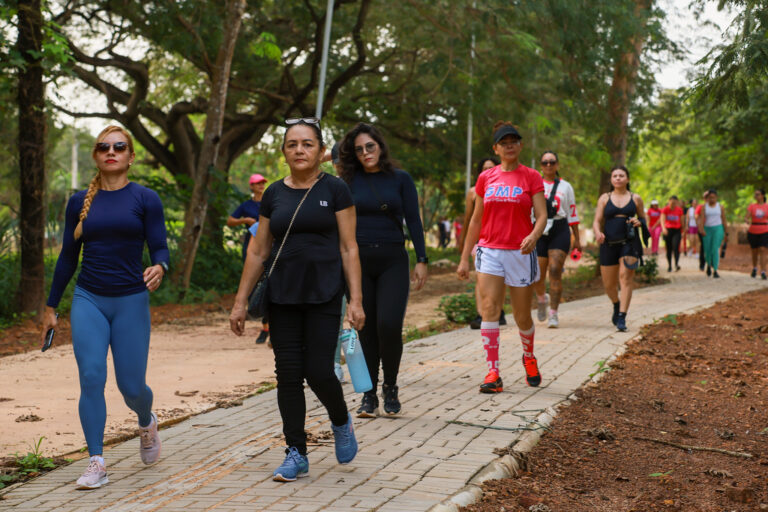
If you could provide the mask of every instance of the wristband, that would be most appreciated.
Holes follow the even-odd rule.
[[[421,263],[428,264],[428,259],[425,255],[424,257],[418,257],[417,259],[417,263]]]
[[[159,265],[163,268],[164,272],[164,274],[167,274],[169,269],[168,263],[165,262],[165,261],[161,261],[157,264]]]

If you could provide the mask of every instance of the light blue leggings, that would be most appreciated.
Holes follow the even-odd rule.
[[[147,291],[120,297],[108,297],[96,295],[76,286],[72,302],[71,317],[73,348],[78,367],[81,392],[79,404],[79,415],[90,455],[101,455],[103,450],[103,438],[106,420],[106,407],[104,392],[107,375],[107,351],[111,345],[117,384],[128,407],[137,413],[140,426],[148,426],[151,422],[152,391],[145,383],[150,335],[149,295]]]

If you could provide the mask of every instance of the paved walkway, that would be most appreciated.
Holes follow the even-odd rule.
[[[326,413],[309,391],[307,428],[319,441],[309,446],[310,477],[286,484],[271,481],[271,472],[283,459],[281,424],[274,390],[245,401],[244,406],[218,410],[196,417],[162,431],[163,457],[159,463],[148,468],[139,461],[137,438],[106,451],[110,483],[98,491],[74,491],[73,482],[88,465],[85,459],[4,492],[0,509],[68,512],[97,510],[120,511],[175,511],[214,510],[219,511],[425,511],[460,491],[475,474],[497,458],[493,449],[509,447],[523,432],[482,428],[482,424],[500,427],[525,427],[539,412],[562,401],[590,377],[598,362],[607,359],[636,334],[641,326],[670,313],[689,312],[734,295],[766,286],[766,282],[726,271],[720,280],[709,280],[693,268],[693,260],[683,259],[684,271],[673,274],[674,284],[636,291],[628,318],[630,332],[618,334],[610,323],[611,306],[605,295],[570,303],[561,307],[561,329],[549,330],[537,324],[536,352],[543,378],[542,387],[532,388],[525,386],[519,339],[514,328],[503,329],[501,354],[505,391],[497,395],[479,395],[477,388],[486,371],[478,333],[467,328],[406,344],[400,381],[403,414],[395,418],[354,419],[361,451],[350,465],[338,465],[335,460],[332,442],[324,441],[330,429]],[[348,407],[353,410],[360,404],[349,383],[345,385]]]

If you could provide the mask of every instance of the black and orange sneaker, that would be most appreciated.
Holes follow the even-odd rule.
[[[503,391],[503,383],[501,378],[497,370],[491,370],[485,378],[484,382],[480,386],[479,391],[482,393],[499,393]]]
[[[541,376],[538,369],[536,357],[528,358],[523,355],[523,363],[526,375],[526,380],[528,385],[534,387],[538,387],[541,381]]]

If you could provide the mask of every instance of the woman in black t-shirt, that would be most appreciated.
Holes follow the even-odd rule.
[[[269,186],[262,199],[258,231],[250,243],[238,291],[230,318],[231,329],[238,335],[243,335],[248,296],[265,268],[269,267],[284,239],[284,244],[270,276],[267,301],[272,343],[275,356],[278,401],[287,447],[284,463],[274,471],[273,480],[290,481],[308,474],[305,424],[306,408],[303,387],[304,379],[328,411],[331,420],[337,460],[342,464],[350,462],[357,452],[357,444],[341,386],[334,373],[334,355],[341,319],[341,301],[346,285],[349,291],[348,319],[354,328],[362,329],[365,317],[362,305],[361,272],[355,233],[356,216],[350,191],[345,183],[320,171],[319,167],[325,148],[318,120],[314,118],[289,119],[282,149],[291,174]],[[293,225],[285,238],[293,217]]]

